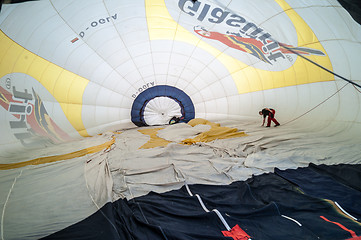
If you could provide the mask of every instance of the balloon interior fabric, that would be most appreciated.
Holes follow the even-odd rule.
[[[0,7],[0,239],[264,239],[361,239],[361,156],[361,70],[360,66],[361,46],[360,6],[353,0],[198,0],[60,0],[18,1],[4,0]],[[273,108],[274,123],[258,114],[264,108]]]

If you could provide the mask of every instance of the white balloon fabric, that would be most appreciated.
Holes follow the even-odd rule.
[[[1,200],[2,206],[1,239],[32,239],[46,236],[85,218],[111,200],[112,178],[108,168],[107,158],[96,150],[98,145],[109,148],[116,140],[109,136],[99,139],[98,134],[121,129],[168,124],[173,117],[178,117],[182,123],[198,118],[221,120],[259,118],[258,111],[265,107],[275,108],[281,125],[293,122],[299,128],[312,128],[318,130],[332,129],[332,133],[345,133],[350,140],[361,131],[361,70],[360,66],[361,46],[361,27],[336,0],[321,1],[311,0],[136,0],[129,1],[109,0],[41,0],[2,4],[0,15],[0,142]],[[83,209],[74,203],[75,213],[71,216],[58,212],[50,217],[41,211],[45,203],[36,200],[48,197],[46,192],[54,192],[55,187],[59,187],[59,192],[52,196],[52,201],[63,198],[62,206],[71,205],[73,201],[82,201]],[[17,212],[26,200],[33,204],[32,212],[25,216],[21,234],[15,229]],[[40,195],[32,196],[31,186],[36,177],[47,176],[53,172],[58,177],[38,185]],[[44,168],[27,164],[42,160],[46,157],[63,154],[60,159],[73,159],[55,164],[59,159],[46,159]],[[52,145],[62,144],[61,151],[52,153]],[[58,223],[53,226],[43,226],[47,220]],[[134,133],[129,139],[143,138]],[[90,177],[99,175],[99,183]],[[104,185],[106,189],[99,193],[97,189]],[[75,188],[80,189],[79,198],[74,199],[77,194]],[[72,193],[64,186],[74,186]],[[71,142],[78,139],[79,143],[73,146]],[[35,221],[31,228],[26,224]],[[68,152],[78,153],[69,157]],[[82,155],[79,149],[87,149]],[[95,136],[90,140],[83,137]]]
[[[304,117],[327,124],[337,121],[348,125],[359,124],[361,118],[358,89],[336,77],[302,58],[304,56],[327,69],[355,82],[360,82],[360,71],[358,64],[360,53],[360,27],[336,1],[323,1],[316,4],[312,1],[223,1],[138,1],[70,1],[57,1],[32,1],[19,4],[4,4],[0,15],[1,37],[1,131],[2,135],[0,145],[2,155],[26,147],[66,141],[81,136],[89,136],[103,132],[108,129],[116,129],[131,122],[131,111],[133,102],[142,92],[161,85],[177,88],[191,99],[195,117],[218,119],[242,116],[254,116],[261,107],[270,106],[280,110],[279,117],[286,121],[303,114],[335,93],[328,102]]]
[[[147,103],[144,110],[144,119],[146,124],[149,125],[161,125],[168,124],[171,118],[175,116],[176,117],[181,117],[182,115],[178,103],[172,100],[167,97],[156,97]]]

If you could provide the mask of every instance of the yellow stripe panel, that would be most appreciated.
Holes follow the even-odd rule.
[[[193,127],[200,124],[208,125],[212,126],[210,130],[203,132],[199,134],[195,137],[190,139],[190,138],[181,141],[179,144],[187,145],[191,145],[199,142],[203,142],[205,143],[213,141],[217,139],[223,139],[236,138],[240,137],[249,136],[244,132],[239,132],[237,128],[221,127],[219,123],[214,123],[204,119],[200,118],[190,120],[187,124]],[[164,139],[157,136],[158,131],[165,128],[153,128],[151,129],[145,129],[137,130],[142,134],[150,136],[150,140],[138,149],[148,149],[158,147],[165,147],[172,142]]]
[[[226,139],[242,137],[249,136],[244,132],[239,132],[237,128],[221,127],[219,123],[214,123],[204,119],[200,118],[189,120],[188,125],[190,125],[193,127],[200,124],[209,125],[211,126],[211,129],[207,131],[203,132],[199,134],[195,137],[191,139],[190,138],[183,140],[182,139],[182,144],[189,145],[191,145],[199,142],[203,142],[205,143],[213,141],[219,139]]]
[[[334,76],[327,72],[299,57],[298,56],[294,66],[282,71],[270,71],[258,69],[248,65],[222,52],[198,38],[192,33],[188,31],[176,23],[170,15],[165,4],[165,0],[145,0],[146,4],[146,13],[150,40],[173,40],[185,42],[203,49],[215,57],[226,67],[236,84],[239,94],[263,90],[317,82],[334,80]],[[302,46],[320,50],[326,53],[324,49],[313,32],[300,16],[283,0],[275,0],[286,12],[293,23],[296,29],[298,37],[298,46]],[[308,56],[308,58],[318,63],[328,69],[332,71],[332,66],[328,56]]]
[[[163,129],[165,128],[154,128],[152,129],[145,129],[137,130],[141,133],[145,135],[149,135],[150,137],[149,141],[140,147],[139,149],[148,149],[158,147],[163,147],[167,146],[171,142],[157,136],[158,131]]]
[[[84,91],[89,81],[46,60],[27,50],[7,37],[1,30],[0,33],[0,78],[8,74],[17,72],[26,74],[32,77],[41,83],[54,97],[59,103],[65,115],[74,128],[76,129],[81,136],[89,136],[82,121],[82,100]]]
[[[202,41],[193,34],[188,31],[181,26],[177,24],[169,14],[165,4],[164,0],[145,0],[146,12],[146,16],[148,24],[148,28],[150,40],[157,40],[161,39],[182,41],[193,45],[197,42],[197,46],[209,52],[215,56],[223,54],[217,49]]]
[[[84,149],[70,153],[65,154],[61,155],[38,158],[31,160],[23,162],[7,164],[0,164],[0,170],[7,170],[19,168],[24,167],[30,165],[37,165],[51,163],[59,161],[67,160],[76,158],[84,156],[88,154],[99,152],[105,149],[107,149],[111,147],[111,145],[115,143],[115,139],[113,136],[113,139],[107,142],[100,145]]]

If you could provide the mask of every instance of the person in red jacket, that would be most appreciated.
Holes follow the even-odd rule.
[[[267,126],[265,127],[270,127],[271,123],[272,120],[275,124],[275,128],[276,127],[280,125],[278,121],[276,120],[274,116],[275,116],[275,110],[271,108],[265,108],[260,111],[259,110],[259,115],[263,115],[263,122],[262,126],[264,126],[265,120],[268,115],[268,117]]]

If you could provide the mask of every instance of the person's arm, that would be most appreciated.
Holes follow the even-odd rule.
[[[263,117],[263,122],[261,126],[264,126],[265,121],[265,117]]]

